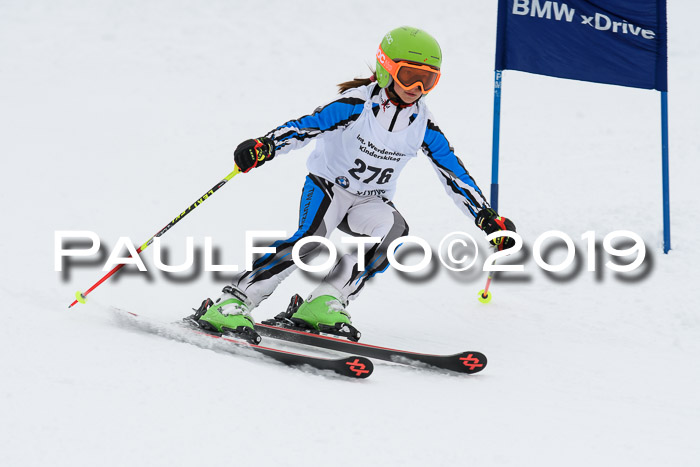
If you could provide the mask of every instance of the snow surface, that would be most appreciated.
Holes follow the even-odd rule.
[[[232,170],[232,149],[243,139],[256,136],[333,98],[335,83],[366,74],[378,41],[387,30],[406,23],[422,27],[439,38],[445,57],[441,84],[428,98],[440,125],[484,191],[489,187],[496,1],[479,1],[403,2],[355,1],[349,9],[329,1],[43,1],[3,0],[0,4],[0,146],[2,157],[2,280],[0,287],[4,324],[0,329],[0,461],[5,466],[147,465],[462,465],[485,466],[696,465],[700,456],[700,349],[698,213],[700,44],[696,25],[700,7],[689,0],[669,2],[670,151],[673,251],[662,254],[659,97],[656,92],[555,79],[515,72],[504,73],[500,211],[514,220],[529,249],[520,258],[527,271],[500,275],[493,284],[494,301],[486,307],[475,299],[485,280],[484,272],[451,273],[441,266],[416,278],[389,271],[376,279],[349,309],[366,342],[439,353],[478,349],[490,357],[486,371],[473,377],[451,376],[378,362],[369,380],[351,381],[202,349],[140,332],[116,323],[108,310],[113,305],[165,322],[181,318],[205,296],[217,296],[226,276],[201,273],[168,276],[153,269],[152,253],[143,253],[150,273],[123,271],[91,293],[88,304],[66,309],[77,289],[84,290],[102,276],[101,265],[121,235],[139,245]],[[185,236],[193,236],[199,249],[208,235],[221,250],[220,262],[242,265],[245,230],[294,230],[308,147],[230,182],[163,237],[172,265],[183,261]],[[448,232],[463,230],[481,239],[481,235],[444,194],[426,159],[421,157],[405,169],[395,201],[416,234],[436,246]],[[609,257],[601,253],[596,273],[586,271],[584,232],[595,231],[597,240],[619,228],[636,232],[644,239],[649,253],[640,273],[616,274],[602,266]],[[91,229],[102,238],[104,256],[61,273],[54,271],[54,231]],[[543,274],[531,258],[534,239],[552,228],[567,233],[576,241],[578,265],[556,274]],[[319,276],[295,273],[254,314],[261,320],[278,313],[295,291],[307,295]],[[564,250],[554,250],[549,261],[561,261]]]

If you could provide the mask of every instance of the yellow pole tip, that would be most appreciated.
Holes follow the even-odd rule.
[[[85,304],[87,300],[86,299],[84,295],[83,295],[81,291],[77,291],[75,295],[77,301],[82,304]]]
[[[489,292],[485,292],[485,290],[480,290],[478,300],[482,303],[488,303],[490,302],[492,298],[490,290]]]

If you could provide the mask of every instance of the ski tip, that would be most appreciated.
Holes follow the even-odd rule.
[[[457,371],[469,374],[480,372],[487,366],[487,359],[485,355],[479,352],[473,351],[467,352],[455,355],[457,361],[457,365],[455,369]]]
[[[342,374],[350,377],[362,379],[370,376],[374,369],[372,361],[367,358],[358,356],[351,356],[344,359],[344,364],[341,371]]]

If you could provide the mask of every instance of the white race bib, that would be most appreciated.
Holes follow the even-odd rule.
[[[418,114],[414,121],[404,130],[393,132],[384,129],[374,116],[370,95],[372,86],[368,86],[366,99],[363,111],[356,121],[343,130],[323,135],[318,139],[316,147],[310,156],[307,165],[310,172],[334,182],[352,193],[362,196],[378,196],[391,199],[395,193],[397,177],[410,159],[416,157],[424,138],[427,124],[427,113],[423,104],[418,104]]]

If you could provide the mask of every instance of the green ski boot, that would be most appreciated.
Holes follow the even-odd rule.
[[[250,313],[251,304],[243,293],[231,286],[226,286],[220,298],[213,305],[210,299],[206,300],[195,314],[194,319],[201,328],[209,332],[240,337],[252,343],[256,344],[260,342],[261,338],[254,328],[254,321]]]
[[[345,309],[345,305],[339,298],[340,292],[325,283],[317,288],[315,292],[292,313],[289,319],[297,326],[336,335],[342,336],[354,341],[358,341],[361,335],[359,331],[351,325],[350,315]]]

